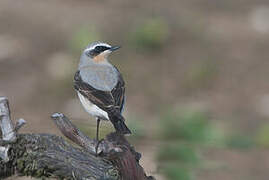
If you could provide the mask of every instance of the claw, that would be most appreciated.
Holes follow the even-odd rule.
[[[102,139],[98,141],[97,142],[95,149],[95,154],[96,152],[95,156],[99,156],[97,155],[101,152],[98,152],[98,148],[100,144],[105,140],[103,139]]]

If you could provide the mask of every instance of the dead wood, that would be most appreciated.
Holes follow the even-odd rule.
[[[18,134],[17,132],[21,126],[26,122],[22,119],[18,120],[14,126],[11,121],[8,100],[4,97],[0,97],[0,123],[2,136],[0,138],[0,180],[15,174],[25,176],[29,176],[41,178],[73,179],[84,180],[92,179],[109,180],[119,179],[128,180],[138,180],[155,179],[151,176],[147,176],[139,163],[140,155],[128,142],[123,135],[115,133],[108,134],[98,147],[97,154],[95,148],[97,142],[84,134],[66,117],[61,113],[55,113],[51,116],[63,135],[78,145],[79,147],[72,145],[64,140],[64,138],[49,134]]]

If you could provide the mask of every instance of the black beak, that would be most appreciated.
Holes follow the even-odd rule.
[[[114,51],[119,49],[121,47],[119,46],[112,46],[110,49],[110,51]]]

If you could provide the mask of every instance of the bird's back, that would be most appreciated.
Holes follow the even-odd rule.
[[[119,76],[118,72],[114,66],[110,65],[89,65],[91,66],[87,66],[80,68],[80,73],[82,80],[90,85],[96,89],[104,91],[111,91],[116,85],[118,81],[118,76]]]

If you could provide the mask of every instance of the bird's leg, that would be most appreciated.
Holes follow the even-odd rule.
[[[99,130],[100,120],[101,119],[97,118],[97,125],[96,136],[96,140],[99,141]]]
[[[99,140],[99,130],[100,120],[101,119],[97,118],[97,123],[96,136],[97,143],[95,149],[96,153],[96,157],[98,154],[98,148],[100,143]]]

